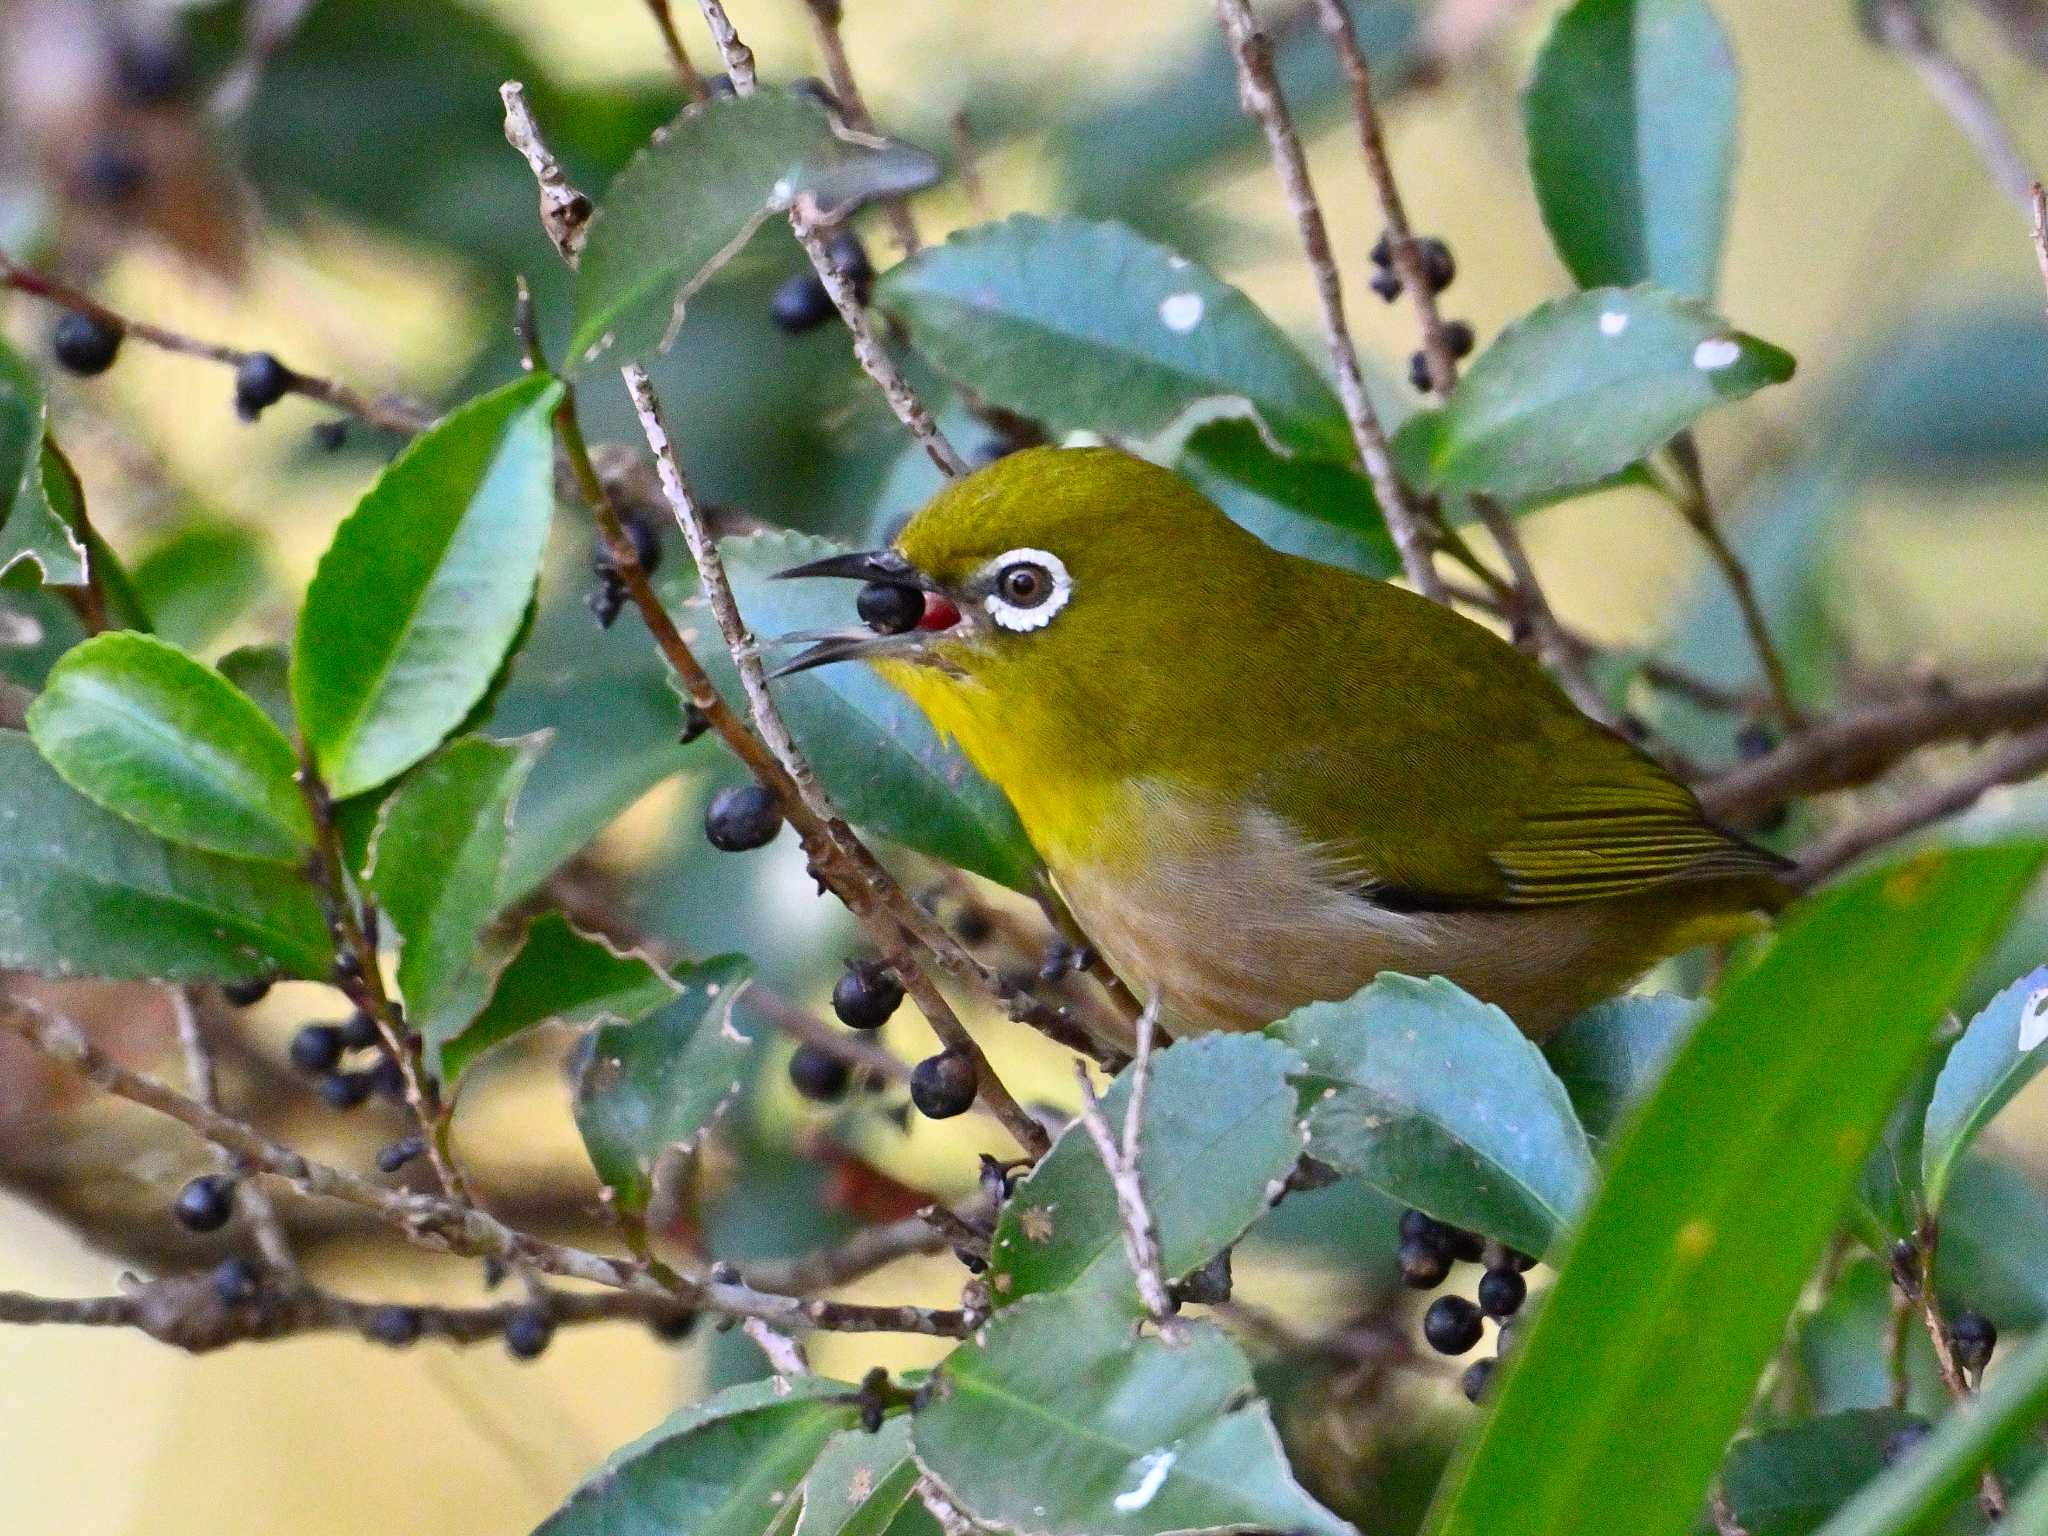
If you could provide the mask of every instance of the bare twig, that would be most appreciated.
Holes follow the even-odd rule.
[[[1157,1004],[1156,996],[1141,1013],[1137,1025],[1137,1045],[1121,1143],[1107,1122],[1084,1065],[1076,1061],[1075,1070],[1081,1094],[1080,1122],[1101,1156],[1116,1196],[1126,1255],[1135,1276],[1139,1297],[1167,1341],[1174,1341],[1181,1331],[1163,1273],[1157,1228],[1144,1195],[1138,1149],[1140,1118],[1150,1069]]]
[[[283,49],[312,8],[313,0],[255,0],[243,10],[241,50],[215,87],[207,104],[209,114],[220,124],[230,124],[242,114],[254,98],[270,61]]]
[[[2040,726],[1986,754],[1970,771],[1911,795],[1801,852],[1794,878],[1801,887],[1811,889],[1870,852],[1928,826],[1968,810],[1992,788],[2023,782],[2048,771],[2048,726]]]
[[[709,91],[705,80],[692,61],[676,29],[669,0],[645,0],[686,96],[695,104],[709,100]]]
[[[1974,1393],[1956,1358],[1948,1327],[1942,1314],[1935,1284],[1935,1261],[1938,1231],[1931,1218],[1922,1218],[1913,1245],[1918,1268],[1909,1292],[1909,1301],[1916,1303],[1935,1355],[1938,1373],[1952,1401],[1959,1406],[1969,1403]],[[1987,1465],[1980,1475],[1978,1501],[1986,1520],[1995,1524],[2002,1519],[2008,1500],[2003,1481],[1995,1468]],[[1906,1289],[1899,1274],[1894,1272],[1894,1289]]]
[[[526,159],[539,188],[541,224],[566,265],[576,267],[593,208],[590,198],[570,184],[555,157],[542,139],[527,103],[522,82],[503,82],[499,92],[505,109],[504,130],[508,142]]]
[[[1721,1483],[1717,1480],[1710,1492],[1709,1505],[1710,1516],[1717,1536],[1749,1536],[1737,1518]]]
[[[2024,210],[2029,206],[2035,177],[2011,133],[1979,79],[1948,52],[1912,0],[1883,0],[1874,17],[1881,40],[1905,59],[1928,91],[1972,144],[1995,184]]]
[[[829,86],[841,109],[848,126],[873,135],[879,130],[853,74],[842,36],[843,7],[839,0],[805,0],[805,5],[826,71]],[[908,257],[920,248],[920,235],[904,198],[890,198],[882,205],[902,253]]]
[[[757,1317],[749,1317],[742,1322],[742,1331],[762,1352],[775,1372],[784,1376],[800,1376],[810,1374],[809,1362],[801,1346],[793,1339]]]
[[[212,1048],[206,1037],[201,1003],[189,986],[173,986],[166,989],[186,1067],[191,1094],[198,1102],[213,1108],[219,1108],[218,1076]],[[251,1183],[241,1189],[237,1203],[246,1214],[258,1248],[268,1266],[289,1280],[295,1280],[300,1272],[275,1207],[264,1189]],[[219,1151],[222,1167],[238,1173],[239,1167],[229,1153]]]
[[[1444,593],[1431,557],[1429,536],[1422,515],[1393,465],[1388,438],[1367,393],[1354,342],[1345,319],[1340,279],[1320,205],[1310,179],[1304,153],[1274,72],[1270,44],[1245,0],[1215,0],[1215,10],[1234,55],[1242,108],[1260,124],[1296,223],[1318,296],[1327,343],[1353,440],[1412,584],[1423,594],[1442,602]]]
[[[0,252],[0,286],[85,314],[138,340],[169,352],[199,358],[235,368],[262,354],[207,341],[156,324],[128,317],[83,291],[19,264]],[[373,398],[337,382],[285,367],[286,391],[329,405],[374,426],[406,434],[418,433],[433,425],[438,416],[426,406],[392,393]]]
[[[2044,288],[2048,288],[2048,190],[2036,181],[2029,189],[2031,216],[2031,238],[2038,265],[2043,278]]]
[[[983,1195],[954,1212],[936,1206],[903,1219],[864,1228],[840,1244],[792,1259],[743,1266],[745,1281],[759,1290],[790,1294],[809,1294],[847,1284],[906,1256],[936,1253],[967,1237],[986,1243],[985,1228],[994,1211],[993,1202]]]
[[[945,1536],[984,1536],[982,1528],[978,1526],[956,1505],[942,1488],[928,1474],[919,1478],[915,1488],[917,1496],[934,1518]]]

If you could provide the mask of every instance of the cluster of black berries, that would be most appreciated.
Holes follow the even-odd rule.
[[[51,336],[52,353],[59,366],[80,377],[95,377],[108,371],[116,360],[125,334],[120,324],[105,314],[68,309],[57,321]],[[299,383],[297,376],[269,352],[259,352],[244,356],[234,371],[234,404],[238,417],[251,423]],[[324,447],[339,447],[345,432],[345,424],[327,423],[316,431]]]
[[[1448,246],[1438,237],[1419,237],[1413,243],[1424,280],[1432,294],[1442,293],[1456,278],[1456,265]],[[1404,282],[1394,267],[1391,237],[1383,233],[1370,252],[1374,270],[1369,286],[1389,304],[1403,292]],[[1476,340],[1472,327],[1463,320],[1450,320],[1443,325],[1444,339],[1453,358],[1462,359],[1472,352]],[[1410,356],[1409,382],[1420,392],[1429,393],[1434,386],[1426,353],[1418,351]]]
[[[1502,1244],[1483,1240],[1479,1235],[1441,1223],[1420,1210],[1410,1209],[1402,1214],[1398,1261],[1405,1284],[1424,1291],[1444,1283],[1456,1262],[1478,1262],[1484,1267],[1475,1302],[1458,1295],[1443,1295],[1431,1303],[1423,1318],[1424,1339],[1435,1351],[1452,1356],[1465,1355],[1482,1341],[1486,1317],[1504,1327],[1521,1307],[1528,1293],[1525,1273],[1534,1260]],[[1460,1383],[1468,1399],[1477,1402],[1497,1361],[1490,1359],[1476,1362],[1466,1369]]]
[[[323,1102],[339,1112],[355,1108],[374,1094],[395,1101],[403,1100],[405,1089],[404,1071],[386,1047],[373,1018],[359,1008],[339,1023],[309,1023],[300,1028],[289,1042],[288,1055],[292,1068],[310,1081]],[[349,1070],[344,1061],[350,1052],[376,1053],[374,1061],[366,1067]],[[393,1165],[401,1167],[410,1155]]]
[[[840,1022],[861,1032],[879,1029],[893,1016],[905,997],[903,985],[889,969],[877,962],[850,958],[832,993],[832,1007]],[[948,1119],[964,1113],[975,1103],[979,1080],[973,1061],[963,1052],[948,1049],[922,1060],[913,1068],[910,1084],[911,1103],[921,1113],[932,1119]],[[822,1046],[806,1043],[793,1052],[788,1068],[791,1082],[802,1095],[820,1102],[837,1102],[845,1095],[853,1074],[847,1060]]]
[[[628,596],[628,588],[608,544],[600,537],[593,553],[592,568],[599,584],[585,599],[601,628],[609,629],[623,608]],[[651,578],[659,567],[662,552],[659,534],[648,520],[628,514],[620,520],[632,545],[639,569]]]
[[[836,313],[833,301],[817,272],[809,270],[791,276],[775,290],[770,307],[774,324],[787,334],[800,334],[816,328]],[[862,242],[849,230],[833,234],[826,245],[827,253],[834,268],[850,286],[857,302],[866,305],[873,285],[873,269]]]

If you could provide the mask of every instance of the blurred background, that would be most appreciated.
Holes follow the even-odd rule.
[[[446,404],[514,372],[513,277],[532,279],[544,333],[558,350],[568,321],[564,276],[538,228],[529,173],[501,140],[498,82],[521,78],[573,177],[593,194],[680,100],[646,8],[635,0],[316,0],[311,6],[0,3],[0,246],[96,290],[117,309],[354,383]],[[2023,220],[1901,60],[1868,39],[1849,0],[1716,0],[1741,67],[1740,149],[1721,309],[1800,358],[1795,380],[1703,425],[1707,469],[1812,687],[1941,665],[1961,677],[2039,668],[2048,632],[2048,319]],[[0,1331],[0,1491],[9,1533],[523,1531],[607,1453],[709,1384],[760,1371],[751,1344],[704,1329],[680,1345],[623,1324],[566,1329],[538,1362],[431,1342],[401,1354],[339,1336],[243,1347],[196,1360],[126,1332],[47,1328]],[[1309,290],[1266,159],[1254,151],[1203,1],[846,0],[845,44],[880,124],[947,157],[949,179],[917,204],[926,238],[1012,211],[1070,209],[1123,220],[1214,265],[1321,355]],[[593,625],[588,527],[562,516],[543,612],[493,729],[557,731],[523,806],[536,885],[562,848],[597,839],[553,886],[583,922],[697,955],[744,947],[776,987],[819,1006],[853,935],[805,876],[792,838],[745,859],[710,853],[697,829],[704,801],[732,772],[712,746],[677,746],[675,706],[638,624]],[[299,596],[328,535],[399,444],[355,424],[337,448],[314,433],[332,414],[294,396],[245,426],[226,370],[132,345],[104,381],[52,380],[52,412],[103,531],[146,586],[166,633],[205,654],[289,635]],[[769,295],[802,258],[773,228],[700,301],[656,375],[702,491],[754,518],[858,538],[890,526],[936,484],[855,369],[837,326],[789,337],[770,324]],[[1392,154],[1417,228],[1448,240],[1460,268],[1447,305],[1481,337],[1566,286],[1528,188],[1517,93],[1555,4],[1492,0],[1369,0],[1356,8],[1387,85]],[[209,1263],[221,1254],[171,1226],[168,1197],[204,1161],[197,1146],[0,1053],[0,1286],[60,1295],[111,1291],[120,1268]],[[807,1106],[784,1081],[785,1046],[764,1030],[756,1091],[700,1174],[702,1237],[720,1258],[782,1255],[974,1185],[976,1151],[1001,1149],[977,1119],[907,1123],[888,1093]],[[1663,504],[1626,489],[1549,510],[1525,526],[1555,604],[1578,627],[1623,647],[1663,644],[1710,672],[1738,664],[1683,525]],[[1410,1524],[1464,1407],[1425,1374],[1389,1381],[1366,1348],[1343,1386],[1276,1366],[1268,1381],[1306,1477],[1339,1508],[1394,1530]],[[500,1059],[464,1091],[456,1144],[496,1209],[590,1242],[606,1242],[552,1037]],[[1395,1213],[1354,1188],[1290,1201],[1239,1264],[1240,1286],[1310,1321],[1381,1318]],[[1409,408],[1410,316],[1365,291],[1377,216],[1319,38],[1298,26],[1285,50],[1358,325],[1390,415]],[[250,1011],[229,1087],[289,1138],[360,1167],[398,1130],[389,1104],[336,1116],[289,1077],[284,1047],[298,1025],[344,1011],[326,988],[290,984]],[[2048,166],[2048,4],[1953,0],[1932,9],[2037,166]],[[423,1300],[481,1296],[475,1265],[425,1259],[311,1211],[295,1212],[315,1272],[354,1295]],[[149,988],[64,991],[129,1061],[170,1070],[169,1022]],[[739,0],[732,14],[773,81],[821,73],[801,0]],[[28,685],[75,634],[63,612],[0,591],[0,672]],[[990,1021],[999,1067],[1027,1097],[1069,1102],[1066,1055]],[[942,1257],[904,1261],[848,1294],[947,1301],[962,1271]],[[917,1342],[825,1338],[813,1350],[821,1370],[927,1362]],[[623,391],[599,379],[584,395],[593,439],[630,438]],[[2021,1104],[1999,1146],[2041,1178],[2040,1106]],[[284,21],[277,49],[232,97],[250,21]],[[16,302],[5,325],[27,355],[45,356],[51,311]],[[1986,973],[1987,986],[2042,958],[2041,912]],[[883,1037],[906,1058],[931,1050],[929,1031],[906,1009]],[[2006,1315],[2044,1316],[2048,1278],[2016,1276]],[[716,53],[681,0],[682,37],[708,73]],[[884,223],[862,225],[877,266],[897,259]],[[1402,1406],[1367,1420],[1356,1405],[1384,1389]],[[1700,721],[1667,725],[1712,752]],[[2039,814],[2013,795],[1986,814]]]

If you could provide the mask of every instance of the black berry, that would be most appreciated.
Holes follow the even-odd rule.
[[[346,445],[350,425],[346,418],[337,418],[315,424],[310,433],[317,447],[328,453],[337,452]]]
[[[1445,344],[1453,357],[1462,359],[1472,352],[1476,343],[1475,332],[1470,324],[1462,320],[1450,320],[1443,325],[1443,333]]]
[[[852,287],[856,299],[862,306],[866,304],[871,292],[874,274],[870,260],[864,246],[857,236],[849,230],[843,230],[832,236],[827,245],[827,253],[833,265]]]
[[[890,972],[876,964],[850,961],[832,991],[832,1007],[837,1017],[851,1028],[869,1030],[880,1028],[895,1012],[903,1000],[904,991],[900,983]]]
[[[1428,360],[1424,352],[1418,350],[1410,356],[1408,378],[1412,387],[1421,393],[1428,393],[1434,389],[1434,383]]]
[[[1369,258],[1374,266],[1381,269],[1391,269],[1392,255],[1390,234],[1383,232],[1371,248]]]
[[[175,1217],[187,1229],[196,1233],[213,1232],[225,1226],[233,1214],[234,1180],[226,1175],[215,1174],[197,1177],[188,1182],[179,1193],[174,1208]]]
[[[1461,1390],[1468,1401],[1474,1404],[1479,1404],[1497,1364],[1496,1359],[1481,1359],[1468,1366],[1460,1377]]]
[[[1520,1273],[1512,1269],[1488,1270],[1482,1277],[1477,1289],[1478,1304],[1484,1314],[1499,1320],[1513,1316],[1520,1308],[1527,1296],[1527,1282]]]
[[[1997,1329],[1989,1318],[1975,1311],[1965,1311],[1958,1314],[1950,1324],[1949,1332],[1957,1363],[1966,1371],[1973,1373],[1981,1372],[1989,1363],[1997,1343]]]
[[[52,350],[56,360],[66,370],[81,377],[97,376],[108,370],[116,359],[123,337],[122,329],[97,317],[71,310],[59,318],[52,332]]]
[[[1497,1241],[1489,1241],[1484,1245],[1480,1261],[1487,1270],[1511,1269],[1517,1272],[1525,1272],[1534,1266],[1535,1261],[1531,1256]]]
[[[276,357],[266,352],[250,354],[236,368],[234,384],[235,409],[242,420],[252,422],[286,394],[294,381],[294,376]]]
[[[1471,1301],[1459,1296],[1442,1296],[1432,1303],[1424,1315],[1423,1324],[1424,1337],[1431,1348],[1445,1355],[1462,1355],[1478,1344],[1484,1332],[1481,1312]]]
[[[1446,1225],[1443,1229],[1445,1250],[1453,1260],[1464,1262],[1478,1262],[1483,1256],[1486,1241],[1475,1233]]]
[[[1738,757],[1744,761],[1752,761],[1766,755],[1774,749],[1777,744],[1776,734],[1763,722],[1751,720],[1743,723],[1736,733],[1734,744]]]
[[[953,924],[955,936],[966,946],[975,947],[985,943],[993,936],[993,925],[987,913],[979,907],[971,904],[962,908]]]
[[[831,298],[815,272],[806,271],[792,276],[777,287],[771,299],[771,316],[775,325],[786,334],[799,334],[816,329],[836,313]]]
[[[1440,238],[1424,237],[1415,241],[1415,251],[1423,270],[1424,277],[1432,293],[1440,293],[1454,281],[1456,274],[1456,264],[1448,247]]]
[[[707,809],[704,822],[706,837],[715,848],[730,852],[748,851],[764,846],[775,838],[782,826],[781,810],[774,794],[757,782],[720,790],[712,799]]]
[[[697,1326],[699,1314],[689,1309],[664,1314],[651,1319],[649,1325],[657,1337],[667,1342],[679,1342],[690,1337]]]
[[[915,628],[922,617],[925,606],[923,594],[915,589],[889,583],[872,582],[861,586],[856,599],[856,610],[862,620],[878,633],[887,634],[903,633]]]
[[[229,1003],[239,1007],[247,1007],[259,1002],[271,991],[272,982],[267,978],[253,978],[245,981],[229,983],[222,987],[222,994]]]
[[[1431,1240],[1441,1246],[1447,1246],[1447,1228],[1418,1208],[1407,1208],[1402,1214],[1399,1226],[1400,1236],[1404,1239],[1419,1238]]]
[[[232,1307],[247,1305],[256,1299],[260,1290],[260,1275],[253,1265],[243,1258],[228,1258],[215,1267],[211,1276],[214,1291],[222,1305]]]
[[[406,1096],[406,1078],[403,1070],[395,1058],[386,1055],[367,1072],[369,1090],[393,1102],[403,1102]]]
[[[334,1025],[315,1023],[304,1026],[293,1035],[288,1048],[289,1061],[295,1070],[305,1075],[312,1076],[334,1070],[343,1053],[342,1029]]]
[[[1392,303],[1403,292],[1403,285],[1399,276],[1389,268],[1376,268],[1369,282],[1370,289],[1385,302]]]
[[[1402,1240],[1398,1252],[1398,1263],[1404,1283],[1418,1290],[1433,1289],[1444,1281],[1450,1270],[1450,1258],[1438,1243],[1427,1237],[1413,1237]]]
[[[424,1139],[413,1135],[387,1146],[378,1153],[377,1164],[380,1171],[392,1175],[425,1153],[426,1147]]]
[[[386,1304],[376,1307],[365,1324],[365,1332],[370,1339],[394,1347],[406,1347],[416,1342],[422,1334],[422,1316],[416,1308],[398,1304]]]
[[[341,1037],[344,1047],[353,1050],[364,1050],[379,1046],[382,1042],[382,1035],[374,1019],[366,1010],[357,1009],[341,1024]]]
[[[911,1101],[919,1112],[931,1119],[952,1118],[968,1111],[974,1103],[978,1092],[978,1077],[974,1062],[963,1053],[949,1050],[920,1061],[913,1069],[910,1084]]]
[[[845,1093],[850,1083],[850,1066],[844,1059],[816,1045],[802,1044],[793,1052],[788,1064],[789,1079],[798,1092],[806,1098],[825,1103],[837,1102]]]
[[[554,1321],[543,1307],[529,1305],[516,1308],[507,1316],[504,1328],[504,1338],[507,1349],[516,1359],[529,1360],[536,1358],[545,1351],[553,1335]]]
[[[369,1095],[371,1088],[370,1074],[357,1072],[326,1072],[314,1080],[315,1091],[328,1107],[337,1111],[351,1110],[362,1104]]]
[[[116,55],[116,80],[121,94],[128,104],[140,107],[162,106],[176,101],[185,93],[190,82],[189,60],[175,37],[129,39],[123,44]]]

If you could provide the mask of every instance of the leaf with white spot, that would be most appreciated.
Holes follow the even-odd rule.
[[[1986,1124],[2048,1063],[2048,1051],[2041,1048],[2048,1037],[2048,965],[2026,973],[2000,992],[1974,1017],[1950,1051],[1927,1108],[1922,1144],[1922,1167],[1928,1207],[1938,1211],[1957,1162]]]

